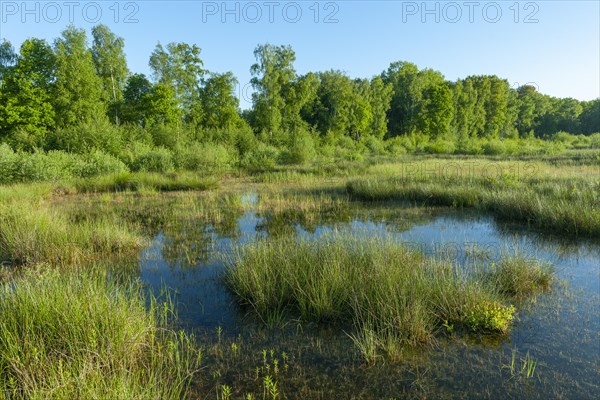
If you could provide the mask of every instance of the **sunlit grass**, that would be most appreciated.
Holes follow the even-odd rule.
[[[26,399],[58,398],[167,399],[180,399],[186,392],[191,375],[198,367],[202,355],[193,349],[193,339],[185,334],[168,330],[167,321],[173,307],[167,303],[161,305],[152,299],[149,308],[138,284],[117,284],[111,281],[106,273],[88,269],[76,272],[61,272],[46,265],[41,265],[2,285],[0,293],[0,393],[9,398]]]
[[[326,323],[352,324],[356,330],[352,337],[368,360],[373,360],[374,346],[393,358],[404,345],[415,345],[427,343],[434,339],[436,331],[444,324],[453,323],[474,330],[507,332],[515,309],[506,303],[512,292],[507,292],[498,279],[489,279],[487,274],[468,272],[447,262],[430,259],[400,244],[376,237],[367,238],[342,234],[331,234],[317,239],[273,238],[242,248],[228,258],[224,280],[242,303],[249,305],[267,322],[272,314],[295,313],[305,320]],[[520,264],[518,269],[502,269],[503,277],[511,278],[513,272],[520,272],[514,278],[515,282],[528,278],[535,273],[520,273],[530,264]]]

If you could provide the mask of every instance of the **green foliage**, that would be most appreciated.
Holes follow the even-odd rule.
[[[432,154],[451,154],[455,152],[456,148],[454,142],[446,140],[440,140],[442,139],[428,143],[424,148],[425,152]]]
[[[281,156],[283,163],[288,164],[304,164],[313,160],[316,155],[316,149],[315,140],[310,133],[302,131],[298,131],[291,135],[291,142],[287,150],[283,152]]]
[[[251,172],[267,171],[275,169],[280,153],[276,147],[259,142],[257,146],[246,153],[240,161],[241,166]]]
[[[255,114],[254,118],[255,128],[259,131],[272,132],[279,131],[282,126],[284,118],[283,111],[286,105],[285,89],[296,79],[296,73],[293,64],[296,58],[294,51],[288,46],[275,46],[267,44],[257,46],[254,53],[257,62],[251,67],[252,78],[251,82],[256,91],[252,96]]]
[[[24,148],[30,150],[42,146],[45,133],[54,127],[54,109],[52,105],[52,83],[55,67],[55,57],[50,46],[44,40],[34,39],[28,39],[22,43],[19,56],[15,55],[16,65],[4,69],[3,80],[0,84],[2,88],[0,92],[0,137],[4,136],[10,138],[18,132],[28,132],[28,140],[20,141]]]
[[[175,157],[176,165],[178,169],[208,173],[222,172],[232,167],[235,162],[232,151],[223,145],[219,144],[205,143],[202,144],[194,143],[177,149],[175,153]]]
[[[138,155],[133,161],[132,166],[132,170],[136,171],[155,172],[160,172],[164,173],[173,171],[175,167],[173,156],[171,151],[163,147],[159,147],[148,150],[148,151]]]
[[[124,172],[128,170],[123,162],[113,156],[98,150],[94,150],[89,153],[78,155],[61,151],[37,152],[32,153],[20,152],[15,152],[6,144],[0,144],[0,183],[5,184],[34,181],[52,181],[76,178],[90,177],[103,174]]]
[[[103,87],[102,81],[96,72],[91,50],[87,47],[87,40],[85,31],[71,26],[62,32],[62,37],[56,40],[55,44],[56,62],[56,76],[54,101],[56,112],[57,126],[62,127],[67,127],[96,120],[105,115],[106,106],[102,100]]]
[[[511,305],[507,306],[493,302],[484,302],[484,303],[476,305],[473,309],[468,311],[465,318],[466,325],[472,330],[475,331],[485,330],[496,331],[503,333],[507,332],[513,319],[514,319],[515,307]]]
[[[199,122],[200,126],[212,129],[216,128],[221,129],[233,129],[241,124],[241,118],[238,113],[239,101],[235,95],[235,89],[237,85],[237,80],[231,72],[223,74],[212,74],[205,81],[200,94],[200,102],[202,113],[201,118]]]
[[[106,25],[96,25],[92,30],[93,41],[92,52],[92,56],[97,73],[102,81],[102,99],[107,104],[110,115],[114,122],[119,126],[119,112],[120,104],[123,99],[123,90],[128,72],[127,64],[124,51],[124,38],[116,37]]]
[[[94,120],[57,129],[49,134],[46,140],[46,148],[53,150],[62,150],[73,153],[82,154],[94,149],[100,150],[115,155],[119,154],[124,144],[123,135],[123,130],[114,126],[104,118],[98,120]]]
[[[166,50],[159,42],[150,57],[149,64],[153,71],[154,77],[163,90],[168,91],[173,93],[175,104],[175,108],[181,109],[184,116],[193,120],[197,120],[197,116],[192,115],[198,101],[200,81],[205,72],[200,55],[201,50],[198,46],[185,43],[178,43],[172,42],[166,45]]]

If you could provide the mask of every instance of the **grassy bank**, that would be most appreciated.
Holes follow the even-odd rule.
[[[466,271],[447,262],[430,259],[397,243],[378,238],[366,239],[340,234],[333,234],[319,239],[301,240],[285,237],[262,241],[240,249],[229,258],[224,280],[242,303],[250,305],[266,322],[278,322],[288,313],[299,315],[305,320],[329,323],[351,324],[354,328],[352,337],[363,355],[369,361],[373,361],[380,350],[392,358],[399,356],[403,345],[415,345],[430,342],[442,326],[457,325],[476,331],[508,331],[516,309],[510,304],[513,293],[504,289],[510,284],[509,289],[526,285],[515,280],[528,279],[530,273],[514,273],[524,269],[539,268],[536,263],[521,263],[515,268],[496,268],[492,270]],[[528,283],[533,291],[544,288],[535,281]],[[508,257],[502,264],[511,265],[516,261]],[[539,269],[551,281],[550,271]]]
[[[173,307],[169,302],[160,303],[143,295],[139,283],[114,262],[121,256],[134,258],[144,242],[143,234],[132,221],[121,219],[117,213],[84,211],[90,218],[78,218],[61,204],[65,193],[71,194],[73,189],[60,184],[20,185],[0,187],[0,260],[10,265],[0,269],[0,398],[31,399],[55,398],[176,399],[184,397],[193,371],[197,369],[201,355],[195,348],[194,337],[171,330]]]
[[[421,204],[460,207],[472,207],[492,213],[498,217],[573,236],[600,237],[600,166],[554,166],[544,163],[506,162],[494,162],[482,160],[428,160],[416,163],[389,165],[372,168],[370,175],[348,180],[347,191],[353,198],[366,201],[404,200]]]
[[[8,398],[37,399],[48,398],[179,399],[185,394],[191,373],[198,367],[201,354],[193,350],[191,337],[168,330],[167,318],[171,309],[168,303],[161,307],[155,300],[147,309],[146,301],[137,284],[114,284],[105,273],[92,270],[64,273],[45,265],[41,265],[0,286],[0,393]]]

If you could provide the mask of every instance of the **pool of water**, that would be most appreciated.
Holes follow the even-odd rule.
[[[140,255],[141,279],[155,294],[168,287],[174,294],[180,323],[187,330],[196,332],[205,341],[226,339],[241,343],[249,354],[258,354],[267,347],[287,352],[293,358],[296,377],[281,383],[282,394],[288,398],[597,398],[600,394],[600,243],[592,241],[575,241],[536,232],[515,224],[503,224],[485,215],[441,209],[417,211],[400,206],[360,207],[340,218],[330,217],[308,224],[292,220],[281,222],[255,211],[256,195],[246,195],[242,200],[246,207],[225,230],[212,226],[199,224],[174,237],[161,230]],[[234,248],[272,234],[288,234],[307,237],[317,237],[333,230],[368,236],[380,235],[402,242],[431,256],[452,258],[463,264],[483,259],[491,263],[503,254],[517,249],[527,255],[553,264],[560,282],[552,291],[519,305],[518,319],[508,335],[500,337],[452,336],[424,349],[407,350],[406,360],[366,367],[354,349],[352,342],[343,329],[323,328],[292,322],[284,328],[268,329],[254,319],[251,310],[240,307],[221,281],[222,256]],[[243,380],[226,374],[248,368],[248,375],[252,375],[252,361],[247,360],[226,370],[220,382],[229,380],[234,385],[244,385]],[[533,378],[526,378],[519,373],[523,359],[528,356],[537,363]],[[205,381],[200,387],[211,387]]]

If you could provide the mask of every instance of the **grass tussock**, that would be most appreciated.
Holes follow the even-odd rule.
[[[536,260],[529,259],[518,254],[501,260],[498,264],[494,264],[488,272],[488,277],[494,286],[502,293],[514,297],[521,298],[535,293],[549,290],[554,282],[554,277],[553,268],[549,265],[542,264]]]
[[[391,357],[397,357],[404,345],[416,345],[430,342],[440,328],[452,323],[473,330],[507,332],[516,310],[509,303],[510,293],[483,274],[473,274],[449,263],[430,259],[400,244],[376,237],[366,239],[344,234],[331,234],[318,239],[272,238],[237,250],[228,260],[224,279],[229,288],[236,294],[241,302],[249,305],[266,321],[290,312],[298,314],[305,320],[346,324],[354,326],[352,337],[364,357],[369,361],[381,351]],[[512,270],[505,270],[508,277]],[[520,275],[514,279],[525,279]]]
[[[161,305],[151,300],[149,310],[138,284],[116,284],[110,281],[105,273],[87,270],[76,274],[63,272],[43,266],[5,284],[0,289],[0,391],[3,398],[28,399],[57,398],[61,399],[90,398],[135,399],[179,399],[185,395],[190,375],[199,365],[201,354],[193,350],[191,336],[167,330],[167,317],[173,308],[167,303]]]

